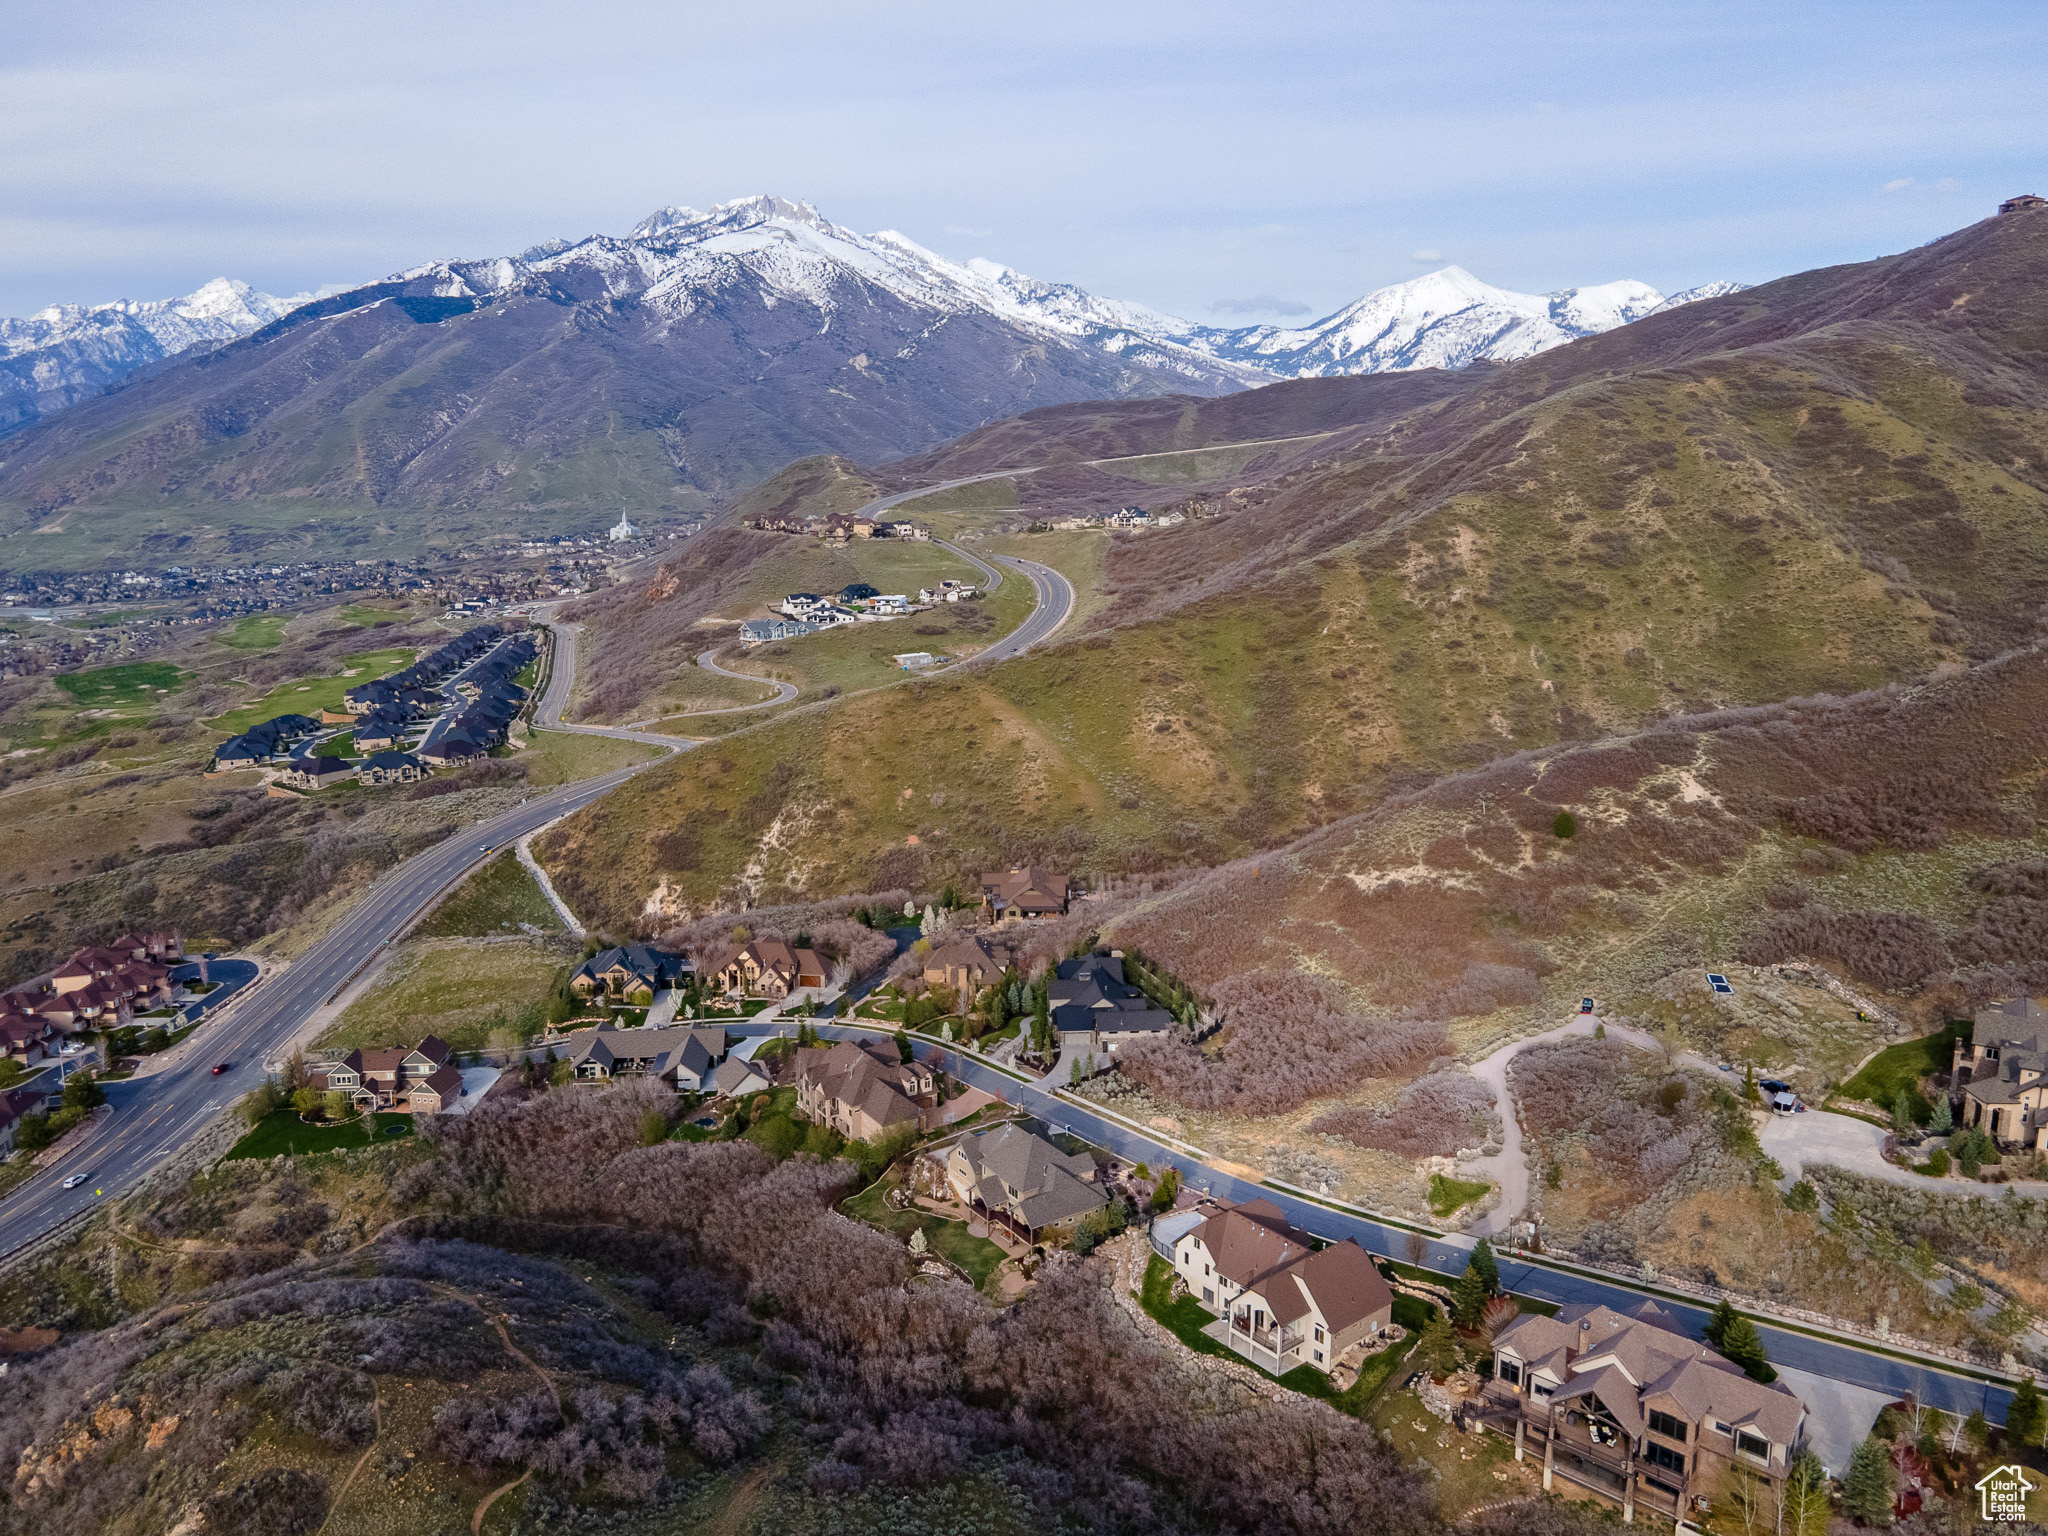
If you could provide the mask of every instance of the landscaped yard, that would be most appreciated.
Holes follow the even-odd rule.
[[[1441,1174],[1432,1174],[1427,1197],[1431,1211],[1440,1218],[1448,1217],[1463,1206],[1482,1197],[1492,1187],[1488,1182],[1460,1180]]]
[[[1867,1102],[1888,1112],[1901,1088],[1912,1097],[1915,1122],[1925,1124],[1932,1115],[1932,1104],[1918,1088],[1921,1078],[1949,1072],[1956,1040],[1971,1036],[1973,1025],[1967,1021],[1949,1023],[1941,1032],[1887,1047],[1870,1060],[1838,1090],[1842,1097]]]
[[[1478,1429],[1462,1434],[1426,1411],[1413,1391],[1398,1386],[1382,1395],[1367,1416],[1367,1421],[1388,1438],[1404,1464],[1424,1463],[1434,1474],[1437,1497],[1444,1516],[1453,1520],[1473,1509],[1534,1493],[1540,1485],[1541,1456],[1517,1465],[1511,1439]]]
[[[1216,1320],[1214,1315],[1189,1296],[1171,1299],[1174,1271],[1156,1252],[1150,1257],[1139,1300],[1145,1312],[1197,1353],[1249,1362],[1225,1345],[1201,1332]],[[1413,1329],[1409,1337],[1365,1360],[1353,1386],[1340,1393],[1322,1372],[1309,1365],[1300,1365],[1277,1379],[1283,1386],[1324,1401],[1350,1416],[1363,1417],[1378,1393],[1407,1356],[1414,1343]]]
[[[960,1267],[977,1287],[984,1285],[1005,1256],[1003,1249],[987,1239],[972,1236],[965,1222],[946,1219],[922,1210],[895,1211],[887,1205],[883,1195],[895,1185],[893,1179],[884,1178],[844,1203],[842,1208],[847,1214],[908,1241],[912,1232],[921,1229],[932,1252]]]
[[[137,705],[155,705],[160,693],[177,689],[186,674],[167,662],[135,662],[60,674],[52,680],[59,689],[70,694],[80,708],[112,708]]]
[[[306,1124],[290,1109],[271,1115],[247,1133],[226,1153],[223,1160],[258,1159],[287,1155],[303,1155],[371,1145],[374,1139],[380,1141],[414,1134],[410,1114],[382,1113],[333,1126]]]
[[[503,939],[426,938],[406,943],[380,978],[345,1010],[338,1022],[317,1042],[324,1046],[410,1046],[432,1033],[459,1051],[483,1048],[501,1030],[508,1040],[524,1040],[540,1031],[547,1001],[558,969],[573,960],[575,952],[559,942],[542,939]]]
[[[480,937],[520,931],[522,922],[549,932],[561,932],[561,921],[513,850],[508,848],[471,875],[442,901],[416,931],[423,937]]]

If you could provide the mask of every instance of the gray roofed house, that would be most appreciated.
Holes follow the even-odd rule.
[[[1642,1505],[1666,1521],[1687,1517],[1697,1497],[1715,1498],[1728,1475],[1748,1474],[1770,1491],[1781,1485],[1803,1433],[1807,1408],[1787,1386],[1755,1382],[1724,1357],[1686,1332],[1676,1317],[1648,1301],[1623,1313],[1603,1305],[1568,1305],[1553,1318],[1531,1313],[1510,1324],[1495,1340],[1495,1376],[1476,1405],[1481,1424],[1515,1439],[1518,1459],[1541,1448],[1545,1489],[1558,1477],[1621,1505],[1624,1522]]]
[[[717,1093],[732,1098],[768,1091],[773,1086],[769,1076],[750,1059],[731,1055],[713,1073],[712,1086]]]
[[[568,986],[577,997],[586,999],[599,994],[628,999],[643,998],[651,1002],[654,992],[674,984],[693,970],[690,959],[637,942],[605,950],[583,961],[572,974]]]
[[[1115,956],[1090,955],[1060,963],[1047,985],[1051,1019],[1064,1044],[1076,1044],[1092,1051],[1104,1050],[1113,1053],[1130,1040],[1155,1037],[1179,1028],[1179,1020],[1125,980],[1122,960]]]
[[[726,1057],[726,1038],[723,1026],[701,1027],[673,1026],[621,1030],[604,1023],[591,1029],[575,1031],[568,1036],[569,1059],[574,1077],[581,1081],[604,1082],[620,1076],[650,1076],[671,1084],[678,1092],[703,1092],[710,1084],[716,1065]]]
[[[1952,1059],[1952,1089],[1960,1095],[1955,1122],[1962,1128],[1981,1128],[2004,1148],[2020,1150],[2048,1149],[2048,1015],[2048,1010],[2026,996],[1979,1009],[1969,1041],[1957,1040]]]
[[[362,783],[375,785],[415,782],[428,776],[428,769],[412,754],[396,751],[381,751],[364,760],[357,768],[357,777]]]
[[[1042,1233],[1069,1225],[1110,1203],[1110,1193],[1095,1182],[1095,1163],[1087,1154],[1066,1154],[1018,1125],[1010,1124],[958,1141],[946,1154],[947,1178],[956,1195],[969,1207],[1003,1223],[1029,1243],[1037,1241]]]

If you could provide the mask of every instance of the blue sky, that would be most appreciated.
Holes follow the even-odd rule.
[[[1448,262],[1525,291],[1634,276],[1668,290],[1723,276],[1749,281],[1905,248],[1987,215],[2003,195],[2048,188],[2048,8],[2033,1],[1586,4],[1207,4],[685,3],[218,3],[112,1],[12,18],[0,57],[0,311],[181,293],[216,275],[242,276],[275,293],[368,280],[428,258],[505,254],[554,236],[623,231],[654,207],[776,191],[861,230],[895,228],[951,257],[988,256],[1038,276],[1218,322],[1327,312],[1363,292]]]

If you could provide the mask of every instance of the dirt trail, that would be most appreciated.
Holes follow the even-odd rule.
[[[491,1506],[500,1498],[525,1483],[533,1474],[529,1469],[518,1478],[499,1487],[491,1492],[482,1500],[474,1513],[471,1524],[473,1536],[480,1536],[484,1519]]]
[[[373,1423],[374,1429],[372,1441],[352,1468],[330,1503],[328,1512],[314,1536],[322,1536],[350,1487],[366,1465],[376,1448],[377,1441],[381,1436],[381,1394],[373,1377]]]

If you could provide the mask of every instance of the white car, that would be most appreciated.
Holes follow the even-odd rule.
[[[83,1184],[90,1178],[90,1174],[82,1172],[69,1176],[62,1181],[61,1187],[66,1190],[73,1189]]]

